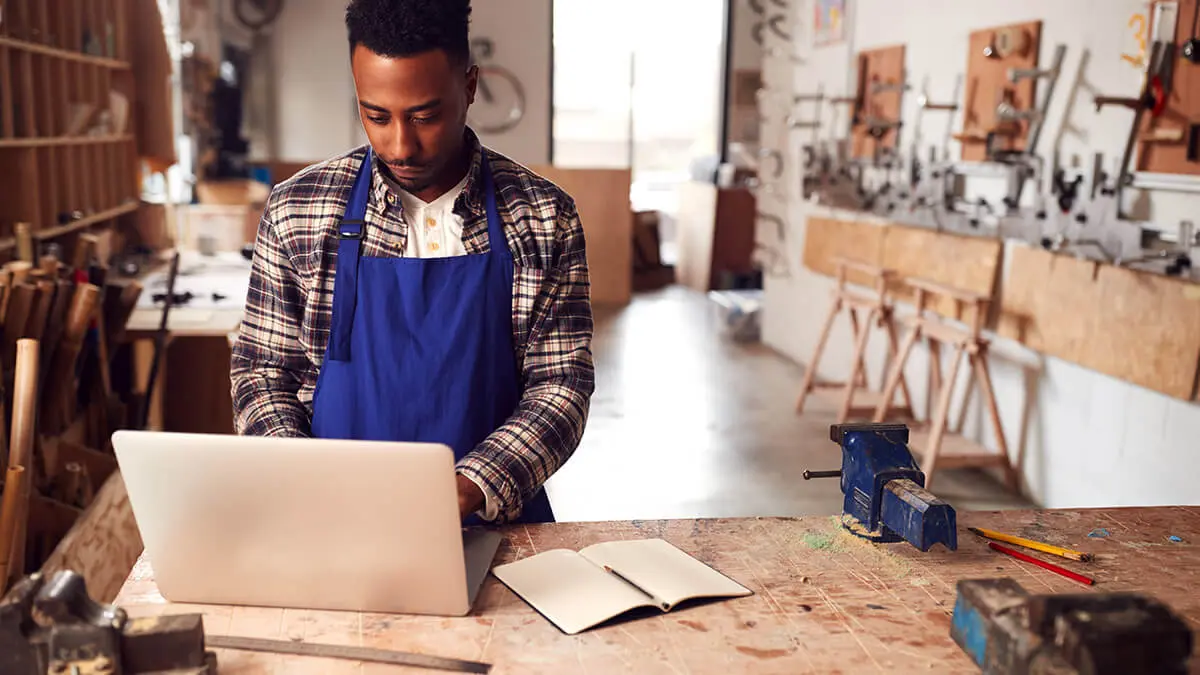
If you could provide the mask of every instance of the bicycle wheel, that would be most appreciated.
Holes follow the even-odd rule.
[[[508,70],[497,66],[479,67],[477,95],[468,115],[468,121],[476,131],[484,133],[502,133],[515,128],[523,118],[526,110],[526,95],[520,80]]]

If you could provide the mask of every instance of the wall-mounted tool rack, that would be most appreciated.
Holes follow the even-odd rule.
[[[1019,152],[1025,149],[1032,122],[1030,118],[1036,109],[1037,77],[1011,78],[1012,74],[1029,73],[1037,70],[1041,43],[1042,21],[984,29],[970,33],[963,128],[955,137],[962,145],[962,160],[967,161],[985,161],[989,159],[989,148],[1002,152]]]
[[[902,45],[859,52],[857,56],[857,83],[851,117],[851,157],[858,159],[877,159],[886,151],[896,151],[900,130],[903,93],[908,89],[905,66],[906,48]]]
[[[17,224],[26,224],[33,240],[48,240],[110,221],[137,208],[139,195],[137,149],[131,123],[134,98],[133,76],[131,71],[126,0],[8,0],[0,28],[0,185],[4,185],[0,206],[0,251],[13,251]]]

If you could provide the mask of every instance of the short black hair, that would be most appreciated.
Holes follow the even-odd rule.
[[[471,11],[470,0],[351,0],[347,6],[345,19],[348,32],[351,55],[357,45],[362,45],[374,53],[388,58],[407,57],[437,49],[444,50],[452,60],[464,63],[470,62],[469,25]]]

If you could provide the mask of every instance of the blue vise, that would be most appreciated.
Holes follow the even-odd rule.
[[[908,427],[903,424],[852,423],[832,425],[830,438],[842,448],[842,471],[823,474],[839,476],[844,497],[842,524],[850,533],[874,542],[889,543],[905,540],[923,552],[940,542],[952,551],[957,547],[956,514],[951,506],[924,489],[925,477],[908,448]],[[806,472],[806,478],[815,476],[816,472]]]

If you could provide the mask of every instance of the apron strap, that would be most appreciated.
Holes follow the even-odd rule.
[[[329,341],[329,359],[336,361],[350,361],[350,338],[357,298],[357,275],[371,183],[374,156],[373,151],[368,144],[367,153],[358,171],[349,201],[338,229],[339,244],[337,254],[331,330]]]
[[[507,240],[504,234],[503,223],[498,211],[494,181],[487,156],[487,152],[484,148],[482,152],[481,171],[485,196],[490,254],[503,258],[511,258],[511,252],[507,244]]]

